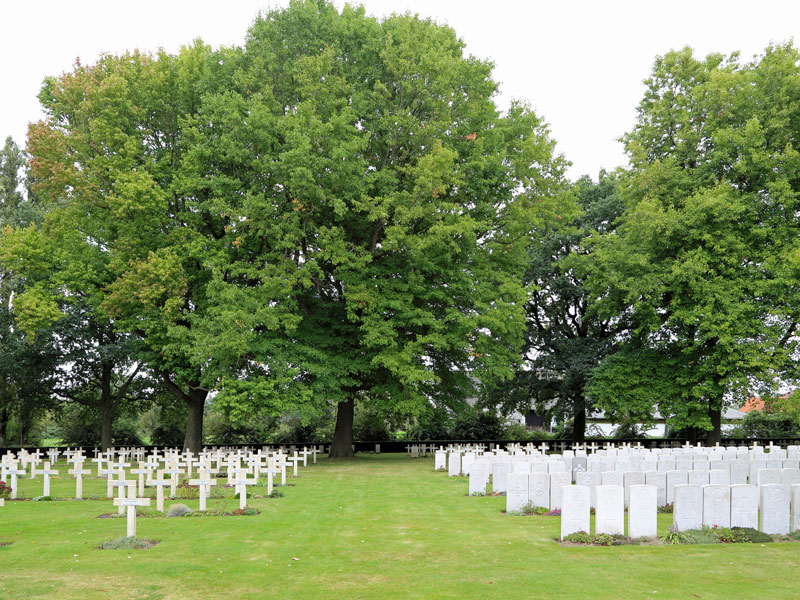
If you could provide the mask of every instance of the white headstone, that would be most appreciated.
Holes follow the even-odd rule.
[[[796,484],[800,484],[800,469],[794,468],[785,468],[781,469],[782,479],[781,483],[791,486]]]
[[[759,486],[770,484],[782,484],[782,474],[780,469],[759,469],[757,475],[757,482]]]
[[[657,490],[655,486],[641,485],[633,485],[628,489],[629,497],[628,532],[629,537],[633,538],[650,537],[655,537],[657,533]]]
[[[447,463],[447,455],[445,451],[436,451],[434,455],[435,463],[435,467],[434,467],[436,471],[443,471],[447,469],[446,465]]]
[[[790,529],[790,495],[788,487],[782,484],[765,484],[759,486],[761,498],[760,496],[761,517],[760,530],[765,533],[773,535],[784,534],[788,534]]]
[[[729,469],[731,485],[746,484],[749,470],[748,462],[744,460],[737,459],[730,461]]]
[[[731,504],[730,491],[730,485],[722,485],[710,484],[703,487],[703,525],[710,527],[722,527],[726,528],[730,527]]]
[[[731,493],[731,527],[746,527],[757,529],[759,512],[758,487],[754,485],[744,484],[735,484],[730,487]]]
[[[601,485],[607,485],[624,486],[624,473],[617,471],[606,471],[601,473]]]
[[[790,487],[791,493],[791,510],[792,514],[791,529],[792,532],[800,530],[800,484],[795,484]]]
[[[677,484],[674,490],[675,498],[673,510],[673,524],[679,531],[683,531],[691,529],[701,529],[703,522],[703,490],[702,486],[687,484]]]
[[[502,493],[507,492],[508,486],[508,477],[511,470],[511,463],[509,459],[503,459],[492,462],[492,490],[496,493]]]
[[[529,502],[528,498],[529,494],[529,474],[520,472],[511,472],[508,477],[508,486],[506,496],[506,509],[507,513],[521,512],[524,507]]]
[[[489,463],[486,461],[474,461],[471,465],[469,476],[469,495],[486,495],[486,485],[488,477]]]
[[[692,470],[688,472],[688,484],[691,485],[700,485],[700,486],[709,484],[709,470]]]
[[[624,484],[626,492],[626,499],[625,497],[626,506],[629,506],[630,490],[631,486],[636,485],[645,485],[646,483],[645,473],[640,471],[630,471],[625,473],[624,474]]]
[[[589,488],[585,486],[575,485],[567,485],[562,487],[561,537],[562,539],[569,534],[581,531],[588,533],[590,532],[590,499]]]
[[[466,452],[461,459],[461,473],[464,475],[469,475],[470,473],[471,466],[476,459],[476,452]]]
[[[448,472],[448,476],[452,477],[461,475],[461,457],[460,452],[454,451],[449,453]]]
[[[536,507],[550,508],[550,475],[545,472],[534,472],[529,475],[529,491],[528,502]]]
[[[592,508],[596,508],[596,488],[599,483],[600,477],[600,473],[590,472],[575,472],[575,484],[585,486],[590,489],[590,505]]]
[[[657,489],[657,506],[665,506],[667,503],[667,489],[666,472],[662,471],[647,471],[645,474],[645,485],[654,485]]]
[[[709,472],[709,483],[713,485],[723,485],[727,486],[731,485],[730,476],[730,471],[727,469],[710,469]]]
[[[667,504],[674,504],[675,494],[675,486],[677,485],[688,484],[688,471],[676,470],[667,471],[667,481],[666,498]]]
[[[604,533],[613,535],[617,534],[624,535],[624,487],[616,485],[600,485],[596,487],[597,502],[596,506],[595,529],[596,534]]]
[[[556,472],[554,473],[550,473],[550,508],[553,509],[561,508],[563,488],[571,484],[571,473],[563,472]]]

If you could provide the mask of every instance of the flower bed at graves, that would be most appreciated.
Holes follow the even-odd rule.
[[[632,538],[622,535],[612,535],[603,533],[592,535],[582,531],[569,534],[562,539],[553,538],[563,546],[609,546],[632,545],[661,545],[684,544],[690,545],[703,544],[738,544],[745,543],[760,544],[778,542],[800,542],[800,530],[787,535],[769,535],[752,528],[736,527],[731,528],[713,527],[682,531],[670,527],[667,532],[656,538]]]
[[[231,511],[219,510],[208,510],[204,511],[194,510],[181,515],[175,515],[172,517],[212,517],[235,516],[252,516],[262,514],[259,509],[251,507],[247,507],[243,509],[239,508]],[[137,518],[167,518],[169,514],[160,512],[154,509],[141,508],[136,511]],[[101,519],[107,519],[126,518],[126,514],[112,513],[104,513],[95,517]]]
[[[513,516],[561,516],[561,509],[557,508],[553,509],[546,508],[548,507],[535,506],[531,504],[527,504],[519,511],[508,512],[505,510],[500,510],[501,513]],[[591,509],[593,515],[595,509]]]
[[[102,550],[131,549],[148,549],[161,542],[158,540],[152,540],[133,537],[125,537],[115,540],[101,543],[97,548]]]
[[[704,527],[700,529],[694,529],[681,531],[674,527],[670,527],[667,532],[660,537],[661,541],[666,544],[689,544],[750,543],[795,542],[800,541],[800,530],[787,535],[770,535],[753,528],[741,527],[726,528],[722,527]]]
[[[585,546],[610,546],[650,544],[657,540],[642,538],[635,539],[622,535],[614,535],[602,533],[593,535],[580,531],[565,536],[563,540],[555,538],[563,546],[572,546],[576,545]]]

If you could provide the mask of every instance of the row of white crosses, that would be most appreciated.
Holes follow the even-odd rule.
[[[267,474],[268,494],[273,492],[274,476],[281,474],[281,485],[286,485],[286,474],[290,464],[296,478],[300,462],[307,467],[309,455],[316,464],[316,456],[324,449],[314,447],[296,451],[289,457],[280,450],[263,449],[255,452],[243,449],[233,451],[211,450],[196,456],[189,452],[170,450],[148,454],[142,449],[112,449],[102,453],[96,450],[91,462],[95,463],[98,477],[105,477],[107,482],[107,497],[112,498],[117,488],[117,506],[122,514],[126,505],[118,502],[129,499],[129,484],[135,485],[134,495],[144,496],[144,485],[156,487],[156,501],[158,510],[164,512],[164,487],[170,485],[170,495],[175,496],[181,473],[191,478],[196,466],[200,479],[190,479],[189,484],[200,487],[201,510],[205,510],[205,506],[211,485],[216,485],[215,476],[224,464],[228,473],[228,484],[234,486],[240,498],[240,508],[246,508],[247,486],[256,485],[260,474]],[[82,499],[83,476],[90,475],[92,471],[83,467],[87,459],[80,450],[65,450],[49,449],[45,455],[49,458],[40,469],[42,451],[29,452],[22,450],[15,456],[8,452],[0,458],[0,474],[4,483],[10,475],[12,489],[11,498],[16,500],[18,488],[18,478],[27,474],[29,467],[32,480],[39,474],[43,475],[43,495],[50,496],[50,477],[59,473],[50,467],[62,453],[71,467],[67,472],[75,478],[76,488],[75,499]],[[126,469],[137,478],[134,482],[128,481],[125,476]],[[138,466],[133,469],[127,459],[138,460]],[[245,469],[241,467],[242,460],[248,465]],[[192,482],[201,480],[203,485]]]

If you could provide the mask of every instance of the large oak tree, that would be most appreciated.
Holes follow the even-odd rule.
[[[52,285],[82,290],[99,313],[142,338],[146,348],[141,357],[189,407],[186,446],[197,450],[201,442],[203,405],[211,389],[232,418],[247,419],[255,410],[312,412],[322,405],[339,406],[332,456],[350,456],[354,402],[369,402],[386,411],[414,414],[459,401],[511,375],[518,359],[524,324],[526,250],[533,227],[558,213],[564,161],[556,156],[544,123],[524,105],[515,104],[503,115],[497,109],[490,63],[464,54],[464,45],[450,28],[408,15],[375,20],[361,10],[313,0],[264,14],[251,27],[245,47],[213,51],[199,42],[177,54],[108,56],[47,82],[40,96],[49,118],[30,129],[29,146],[37,191],[58,205],[40,232],[54,241],[62,264]],[[40,290],[44,313],[47,306],[45,290]]]

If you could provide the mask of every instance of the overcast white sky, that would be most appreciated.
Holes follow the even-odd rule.
[[[573,162],[571,178],[627,164],[617,137],[631,128],[643,90],[642,81],[649,74],[654,56],[689,44],[699,55],[740,50],[747,60],[773,42],[782,42],[800,36],[800,1],[680,0],[657,2],[642,0],[533,1],[509,0],[364,0],[367,12],[377,16],[409,11],[451,25],[465,42],[469,53],[495,61],[495,79],[501,83],[500,106],[505,106],[510,98],[527,99],[549,123],[560,152]],[[138,0],[129,3],[110,0],[0,0],[0,138],[10,134],[23,145],[27,123],[41,118],[36,97],[43,77],[69,70],[77,55],[85,63],[94,62],[101,52],[117,53],[136,48],[153,51],[161,46],[172,52],[197,37],[214,46],[242,44],[246,30],[260,9],[286,5],[289,1],[249,0]]]

